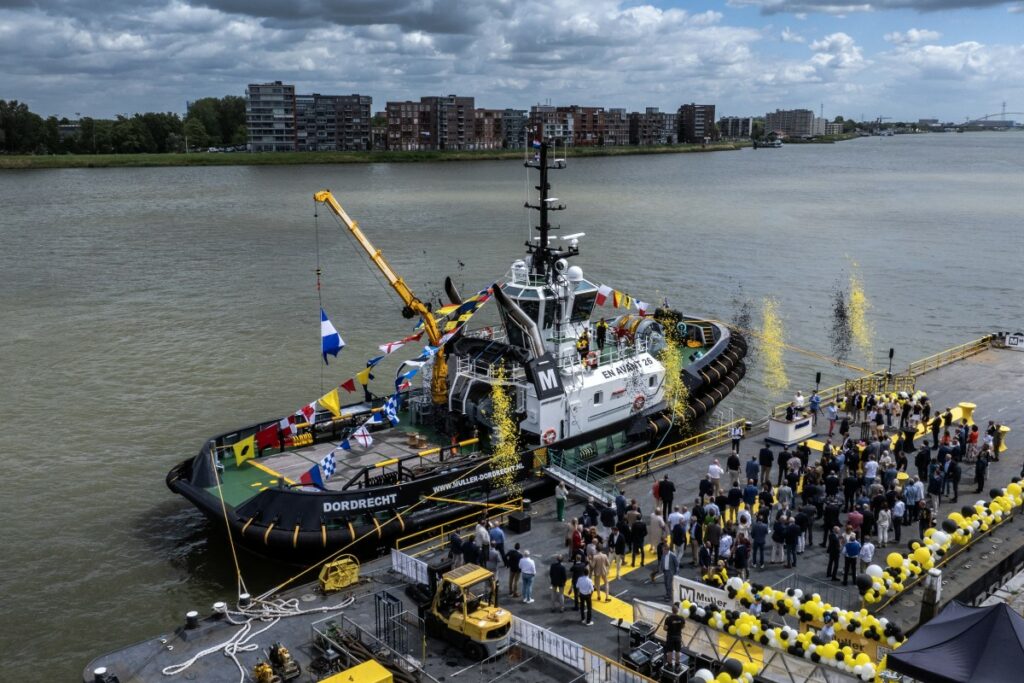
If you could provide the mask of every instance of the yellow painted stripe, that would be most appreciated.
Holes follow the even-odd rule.
[[[263,539],[265,544],[267,544],[269,536],[274,527],[274,523],[271,523],[268,527],[264,535]]]
[[[379,468],[388,466],[396,463],[400,460],[397,458],[393,458],[375,463],[373,467]]]
[[[248,460],[247,462],[252,466],[272,476],[283,480],[290,485],[297,483],[284,476],[267,466],[254,460]]]
[[[296,524],[294,528],[293,537],[293,548],[296,548],[300,529],[300,525]]]

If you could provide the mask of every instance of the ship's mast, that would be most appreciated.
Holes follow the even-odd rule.
[[[550,281],[550,272],[552,265],[557,259],[578,254],[578,248],[570,246],[566,251],[552,249],[549,245],[549,231],[557,228],[550,225],[547,214],[551,211],[560,211],[566,208],[561,204],[555,205],[558,200],[548,196],[550,188],[548,181],[548,169],[564,169],[564,160],[556,160],[549,164],[548,156],[550,145],[545,141],[533,142],[535,149],[539,144],[538,154],[524,165],[529,168],[538,168],[540,177],[539,183],[535,188],[539,194],[539,202],[534,206],[527,201],[523,206],[539,211],[541,221],[535,228],[539,233],[539,240],[531,240],[526,243],[528,253],[532,255],[532,272],[546,281]]]

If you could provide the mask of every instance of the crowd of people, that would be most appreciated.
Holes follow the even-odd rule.
[[[775,565],[847,584],[872,563],[877,549],[900,543],[906,528],[915,526],[919,538],[935,523],[942,502],[957,503],[966,467],[970,467],[977,493],[983,491],[989,462],[997,461],[1003,430],[993,421],[984,430],[963,420],[955,425],[951,408],[934,414],[926,396],[852,394],[822,411],[816,391],[809,400],[812,412],[828,420],[828,435],[819,453],[803,442],[794,448],[763,446],[742,459],[742,431],[731,432],[732,449],[723,466],[717,458],[710,463],[690,505],[677,504],[677,487],[667,474],[655,481],[651,490],[652,509],[645,513],[640,502],[618,491],[612,506],[603,506],[590,499],[581,515],[568,521],[564,550],[548,567],[551,609],[564,612],[570,599],[583,624],[592,625],[593,600],[610,600],[609,583],[621,575],[625,567],[646,566],[649,552],[656,560],[649,566],[652,582],[661,575],[667,601],[672,602],[672,580],[688,562],[703,582],[721,587],[731,575],[743,577]],[[457,562],[475,562],[497,572],[499,566],[508,567],[508,594],[532,604],[536,563],[518,544],[506,551],[503,530],[482,520],[468,541],[452,536],[452,553]],[[824,551],[827,566],[805,571],[800,556],[816,542]],[[556,490],[557,516],[563,522],[569,490],[561,483]],[[803,410],[805,399],[798,393],[790,407]],[[851,435],[850,426],[861,423],[859,439]]]

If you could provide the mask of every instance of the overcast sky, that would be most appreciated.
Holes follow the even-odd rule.
[[[0,98],[22,100],[42,115],[107,117],[140,111],[184,111],[187,101],[207,96],[244,95],[246,83],[279,80],[296,84],[299,92],[370,94],[378,111],[386,101],[449,93],[475,96],[478,107],[526,107],[539,101],[636,109],[651,105],[673,110],[684,102],[716,103],[720,115],[761,115],[776,108],[824,108],[825,116],[963,119],[998,112],[1005,99],[1008,111],[1024,111],[1024,0],[882,0],[875,2],[832,0],[753,0],[624,2],[605,0],[0,0]]]

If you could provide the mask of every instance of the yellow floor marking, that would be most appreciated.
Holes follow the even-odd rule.
[[[633,608],[631,604],[617,598],[603,590],[599,592],[596,588],[592,598],[592,608],[594,612],[607,616],[614,620],[622,619],[624,623],[632,624]],[[642,565],[632,566],[627,563],[622,566],[616,568],[618,572],[616,576],[609,575],[610,580],[608,584],[609,590],[613,590],[614,581],[627,574],[653,563],[656,559],[656,551],[650,551],[649,544],[645,549],[645,561]],[[563,592],[571,601],[571,590],[568,582]]]
[[[254,467],[272,476],[283,480],[290,485],[297,483],[284,476],[267,466],[254,460],[248,460],[247,462]]]

